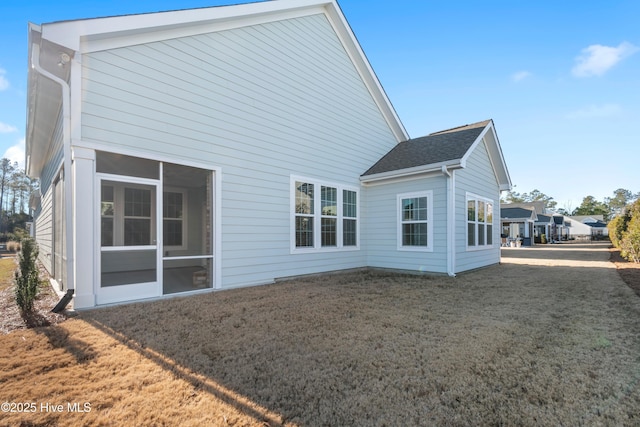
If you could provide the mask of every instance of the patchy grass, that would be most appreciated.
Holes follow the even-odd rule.
[[[63,404],[64,413],[43,412],[2,414],[5,425],[293,425],[306,426],[335,425],[610,425],[631,426],[640,424],[640,300],[620,279],[608,258],[607,248],[583,250],[577,246],[546,251],[516,250],[504,253],[503,264],[451,278],[368,272],[322,276],[273,285],[81,312],[80,316],[55,326],[16,331],[0,337],[0,401]],[[89,404],[90,412],[70,413],[67,403]]]

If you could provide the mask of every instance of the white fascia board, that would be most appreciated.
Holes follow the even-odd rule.
[[[33,43],[39,43],[39,39],[41,34],[41,27],[33,23],[29,23],[28,44],[28,59],[29,63],[28,72],[27,99],[27,116],[25,134],[26,145],[25,154],[25,171],[28,176],[33,177],[31,155],[34,149],[33,144],[33,132],[35,109],[35,97],[37,93],[37,87],[36,80],[38,75],[35,71],[32,62],[32,47]]]
[[[463,167],[466,167],[466,163],[468,159],[476,148],[482,142],[484,137],[488,131],[491,125],[487,124],[483,130],[461,159],[461,165],[463,165]]]
[[[510,191],[512,188],[512,183],[497,136],[493,123],[493,121],[490,121],[465,154],[461,160],[462,167],[466,167],[466,161],[481,142],[485,143],[494,174],[499,185],[499,189],[502,191]],[[490,137],[486,138],[488,133]]]
[[[360,177],[361,183],[366,184],[388,183],[389,181],[393,181],[413,179],[421,176],[434,175],[444,175],[446,170],[452,170],[459,169],[462,167],[457,159],[456,161],[443,162],[403,169],[379,173]]]
[[[500,185],[508,186],[508,190],[510,191],[512,187],[512,183],[509,172],[497,134],[494,126],[492,121],[491,123],[491,134],[495,142],[494,145],[494,149],[496,153],[491,156],[493,165],[494,161],[498,164],[493,166],[495,170],[496,165],[502,170],[505,176],[505,181]]]
[[[203,8],[129,15],[56,22],[42,25],[43,29],[43,37],[56,43],[80,52],[83,47],[100,40],[124,38],[131,41],[127,44],[138,43],[135,36],[147,33],[154,33],[173,30],[179,31],[187,31],[192,27],[200,27],[200,31],[204,31],[205,26],[211,32],[211,24],[223,24],[229,21],[239,21],[235,26],[245,26],[252,19],[258,22],[265,22],[287,18],[287,13],[299,16],[322,12],[333,1],[303,0],[280,0],[274,1]]]
[[[500,221],[509,222],[536,222],[531,218],[512,218],[504,217],[500,219],[502,220]]]

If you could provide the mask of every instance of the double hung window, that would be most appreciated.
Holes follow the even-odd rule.
[[[398,195],[398,249],[403,250],[432,251],[432,229],[433,223],[432,216],[432,191],[415,193],[407,193]]]
[[[185,249],[186,245],[184,233],[185,227],[184,223],[186,214],[185,209],[185,205],[186,194],[181,191],[163,191],[163,239],[165,248],[167,247]]]
[[[468,194],[467,197],[467,244],[468,248],[480,248],[493,246],[493,201],[479,196]]]
[[[118,182],[103,181],[101,188],[101,246],[142,246],[155,244],[153,230],[155,219],[152,214],[155,202],[155,193],[152,187],[144,185],[126,184]]]
[[[292,177],[292,190],[293,232],[292,251],[308,250],[357,249],[359,240],[358,227],[359,220],[358,211],[358,190],[335,184],[321,182],[310,179]]]

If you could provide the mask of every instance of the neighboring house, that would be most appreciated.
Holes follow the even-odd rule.
[[[59,289],[74,289],[76,308],[171,295],[270,283],[279,278],[353,268],[372,267],[451,274],[500,262],[500,192],[512,187],[492,120],[410,140],[335,0],[286,0],[220,7],[30,25],[26,169],[29,176],[40,179],[40,194],[33,197],[35,233],[43,263]]]
[[[602,215],[576,215],[572,216],[569,216],[570,219],[584,223],[591,223],[604,222],[604,216]]]
[[[542,201],[537,202],[527,202],[504,204],[501,205],[503,214],[502,215],[503,224],[514,223],[513,218],[504,217],[507,215],[517,215],[513,212],[517,212],[524,217],[528,217],[527,212],[517,211],[504,211],[504,209],[512,209],[516,208],[529,210],[533,210],[536,216],[531,233],[534,243],[542,243],[542,234],[545,234],[546,241],[551,243],[570,239],[572,222],[567,217],[557,213],[550,209],[546,208],[546,203]],[[521,225],[520,230],[521,238],[525,235],[522,233],[527,231],[525,227]],[[579,226],[573,231],[584,233],[584,227]],[[517,233],[516,228],[512,228],[511,234]],[[509,234],[509,230],[505,228],[502,232]],[[519,221],[522,222],[524,219],[520,217]]]
[[[510,208],[517,208],[534,209],[537,214],[548,214],[552,215],[556,213],[546,208],[546,201],[536,201],[534,202],[519,202],[504,204],[502,206]]]
[[[570,224],[569,238],[574,239],[593,239],[595,240],[602,239],[608,236],[608,231],[606,223],[603,222],[603,215],[593,215],[591,216],[576,216],[566,217],[567,222]]]
[[[535,208],[515,207],[511,207],[507,204],[503,204],[500,209],[501,211],[501,225],[502,235],[512,240],[521,239],[523,246],[531,246],[535,243],[533,238],[534,234],[534,226],[538,218]]]
[[[553,215],[545,214],[538,214],[537,219],[534,224],[534,243],[544,243],[551,242],[557,239],[557,230]]]
[[[601,239],[608,238],[608,231],[607,224],[601,221],[594,222],[584,222],[591,227],[591,238],[597,240]]]

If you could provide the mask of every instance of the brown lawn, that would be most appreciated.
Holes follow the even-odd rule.
[[[0,412],[0,425],[194,425],[297,425],[301,426],[494,425],[640,425],[640,298],[620,279],[606,245],[550,245],[528,249],[504,249],[502,264],[450,278],[367,272],[329,275],[259,287],[88,311],[55,326],[17,330],[0,337],[0,400],[18,412]]]

